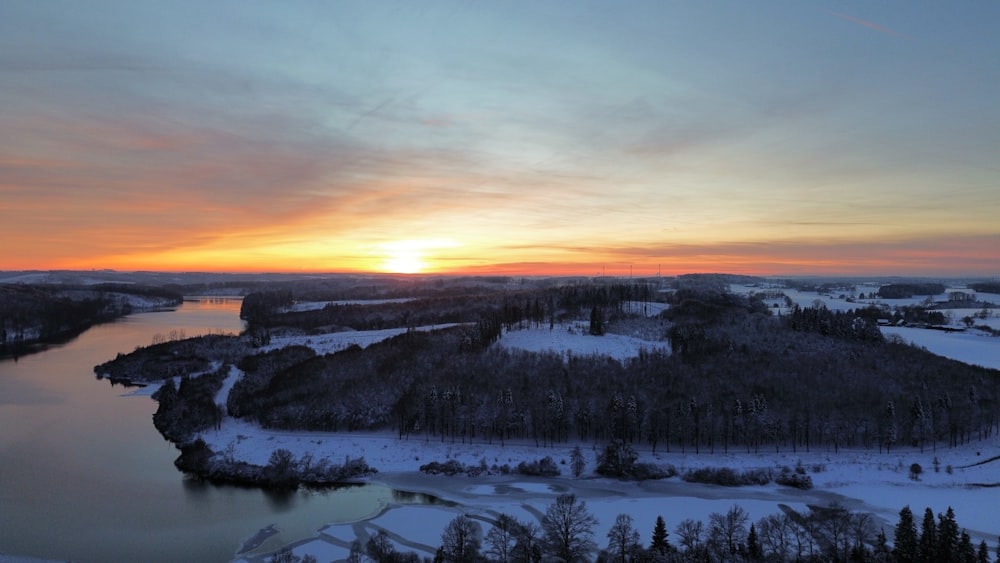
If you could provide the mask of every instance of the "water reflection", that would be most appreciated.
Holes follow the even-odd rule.
[[[433,495],[420,492],[412,492],[392,489],[392,496],[393,500],[401,504],[418,504],[448,506],[457,506],[457,504],[451,501],[447,501]]]
[[[228,485],[215,485],[183,475],[172,465],[179,452],[157,432],[150,421],[157,404],[145,393],[126,392],[94,381],[93,366],[150,343],[152,337],[175,329],[193,335],[214,331],[239,332],[243,324],[238,317],[240,299],[216,298],[185,302],[174,311],[141,313],[90,329],[71,342],[15,361],[0,361],[0,552],[57,560],[170,562],[183,560],[228,561],[249,535],[273,525],[281,532],[259,548],[265,550],[276,541],[284,544],[311,538],[325,524],[359,522],[379,515],[389,504],[442,503],[436,496],[396,491],[380,484],[362,484],[274,493]]]
[[[284,489],[264,489],[262,492],[272,509],[278,512],[286,512],[294,508],[299,495],[299,491]]]

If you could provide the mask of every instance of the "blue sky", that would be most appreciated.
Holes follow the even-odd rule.
[[[993,2],[369,2],[6,2],[0,8],[0,234],[19,243],[0,257],[0,268],[104,267],[153,269],[446,271],[539,273],[730,271],[755,273],[1000,274],[1000,27],[1000,4]]]

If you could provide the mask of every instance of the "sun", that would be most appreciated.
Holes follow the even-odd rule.
[[[430,270],[436,270],[433,264],[441,258],[435,252],[445,249],[456,247],[457,243],[449,239],[409,239],[385,242],[380,245],[380,253],[383,258],[380,266],[380,270],[387,273],[412,274],[424,273]]]
[[[389,273],[412,274],[421,273],[426,267],[425,263],[418,252],[398,252],[387,259],[383,264],[383,270]]]
[[[384,256],[384,260],[381,265],[381,270],[388,273],[415,274],[423,272],[427,267],[424,257],[424,249],[427,245],[418,240],[398,240],[382,244],[382,252]]]

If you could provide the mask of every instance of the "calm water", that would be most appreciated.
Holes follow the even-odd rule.
[[[191,299],[174,311],[136,314],[115,323],[92,328],[70,343],[17,360],[0,360],[0,554],[83,561],[229,561],[246,537],[273,523],[281,531],[261,547],[264,552],[312,535],[323,523],[353,521],[374,515],[392,498],[392,489],[374,485],[324,492],[300,492],[277,496],[257,490],[202,485],[186,478],[172,466],[179,452],[153,429],[151,418],[156,406],[152,399],[95,379],[92,366],[151,342],[155,334],[168,335],[176,329],[192,336],[215,331],[239,332],[239,299]]]

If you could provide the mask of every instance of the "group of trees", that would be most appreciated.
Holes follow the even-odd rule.
[[[893,539],[892,560],[902,562],[935,563],[939,562],[974,563],[990,563],[990,551],[985,539],[975,546],[966,530],[960,530],[953,510],[950,506],[945,513],[939,513],[936,521],[933,512],[929,507],[925,509],[919,535],[912,510],[907,504],[900,512]],[[995,552],[1000,563],[1000,544]]]
[[[401,438],[458,442],[528,440],[543,446],[574,441],[646,443],[655,450],[702,452],[857,448],[884,449],[906,446],[933,448],[987,438],[997,429],[1000,386],[995,371],[939,357],[917,348],[877,337],[868,318],[818,309],[800,309],[781,318],[773,317],[760,301],[728,294],[700,293],[686,289],[676,291],[672,305],[657,323],[670,335],[673,353],[642,350],[637,357],[621,362],[606,357],[521,351],[494,346],[469,346],[470,334],[482,326],[473,324],[430,332],[412,331],[365,348],[354,347],[322,357],[301,345],[265,352],[254,351],[243,338],[216,336],[159,344],[98,366],[97,372],[143,374],[153,379],[205,369],[215,360],[236,365],[245,373],[228,395],[227,413],[271,428],[328,431],[394,429]],[[565,291],[572,303],[586,303],[607,293],[549,289],[554,297]]]
[[[132,295],[160,300],[164,304],[179,304],[182,296],[163,289],[136,285],[125,286],[110,284],[101,284],[88,286],[52,285],[0,284],[0,356],[24,353],[28,345],[39,343],[52,343],[74,336],[95,324],[109,321],[130,313],[132,309],[127,296]]]
[[[942,283],[894,283],[881,286],[878,291],[878,296],[885,299],[894,299],[909,298],[915,295],[924,295],[929,296],[938,295],[944,293],[946,288]]]
[[[344,430],[394,428],[403,436],[448,441],[529,439],[543,445],[573,440],[645,442],[656,448],[700,451],[860,447],[876,449],[908,445],[930,447],[954,445],[989,436],[997,427],[998,383],[993,371],[945,359],[913,347],[873,337],[870,323],[841,313],[803,312],[781,320],[769,316],[747,303],[729,305],[730,296],[721,301],[673,308],[672,335],[684,333],[684,346],[674,341],[675,354],[647,352],[622,363],[603,357],[527,352],[494,347],[468,349],[467,327],[432,332],[412,332],[362,349],[354,348],[325,358],[289,350],[290,361],[280,362],[281,369],[261,371],[251,355],[242,365],[247,375],[229,394],[229,414],[253,418],[267,427],[306,430]],[[808,326],[825,326],[845,338],[833,338]],[[710,312],[692,317],[684,308]],[[269,359],[283,352],[267,352]]]
[[[975,546],[967,532],[960,529],[951,508],[936,518],[928,507],[919,535],[908,506],[903,508],[890,545],[886,532],[877,528],[874,515],[864,512],[852,512],[837,504],[811,508],[804,515],[783,506],[783,511],[752,522],[747,511],[735,504],[729,510],[710,514],[707,522],[687,518],[677,524],[672,542],[663,516],[657,516],[646,541],[632,515],[618,514],[601,542],[593,533],[598,521],[583,501],[571,494],[563,494],[548,507],[539,524],[502,514],[493,520],[462,514],[451,521],[441,533],[441,542],[433,559],[423,558],[428,562],[467,563],[558,562],[762,562],[993,563],[993,558],[985,539]],[[389,534],[380,529],[363,546],[356,542],[347,561],[385,563],[422,561],[416,553],[397,551]],[[286,553],[280,553],[271,561],[293,561]],[[996,561],[1000,561],[1000,549],[996,550]],[[482,527],[491,525],[484,535]]]

